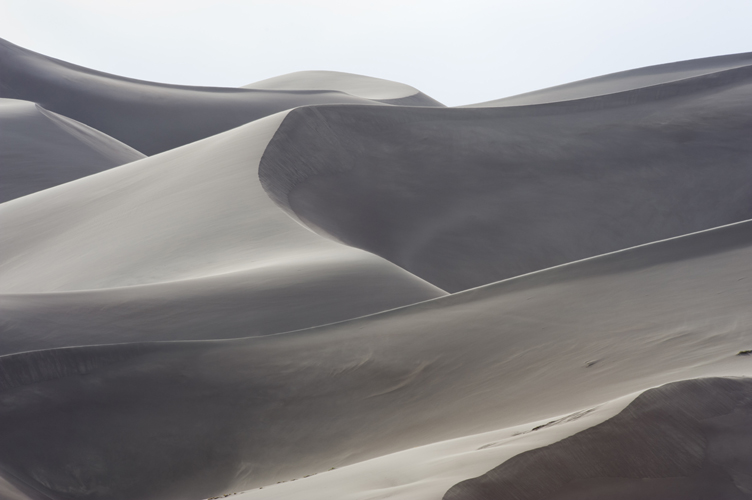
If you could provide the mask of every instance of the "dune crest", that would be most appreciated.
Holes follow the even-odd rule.
[[[243,88],[254,89],[279,90],[337,90],[354,96],[391,104],[414,106],[442,106],[438,102],[411,86],[383,79],[354,74],[331,71],[300,71],[267,79],[243,86]]]

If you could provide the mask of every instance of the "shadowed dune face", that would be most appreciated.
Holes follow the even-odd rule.
[[[62,349],[0,357],[0,372],[5,373],[6,387],[0,394],[0,468],[54,498],[167,499],[204,496],[266,485],[423,444],[579,410],[636,390],[687,377],[749,372],[749,358],[734,355],[749,343],[748,284],[752,242],[747,222],[568,265],[386,313],[301,332],[248,339]]]
[[[751,218],[752,172],[752,69],[746,67],[679,82],[602,97],[549,105],[490,109],[397,109],[330,106],[293,110],[287,117],[262,157],[260,176],[271,197],[305,223],[348,244],[376,253],[443,289],[452,292],[614,250]]]
[[[332,103],[368,104],[376,102],[334,90],[259,90],[178,86],[139,81],[102,73],[43,56],[0,40],[0,60],[3,70],[0,74],[0,97],[19,99],[35,102],[47,109],[82,122],[126,144],[147,155],[152,155],[205,138],[269,115],[299,106]]]
[[[601,499],[688,500],[740,500],[752,498],[752,443],[749,430],[752,423],[752,380],[712,378],[677,382],[646,391],[618,415],[603,423],[552,445],[518,455],[480,477],[464,481],[447,491],[444,500],[592,500]]]
[[[0,178],[0,203],[23,196],[143,158],[144,155],[108,136],[68,118],[49,112],[31,102],[0,98]]]
[[[752,62],[752,53],[741,53],[658,65],[615,73],[500,99],[466,106],[464,107],[496,107],[529,105],[584,98],[632,90],[649,86],[653,86],[721,71],[749,66]]]

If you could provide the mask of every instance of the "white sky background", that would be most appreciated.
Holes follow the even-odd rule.
[[[411,84],[449,106],[490,100],[603,74],[655,64],[716,55],[752,51],[752,0],[497,0],[417,1],[258,0],[0,0],[0,37],[37,52],[94,69],[138,79],[179,84],[235,87],[293,71],[320,69],[357,73]]]

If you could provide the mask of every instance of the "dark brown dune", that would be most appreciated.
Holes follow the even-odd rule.
[[[464,107],[495,107],[539,104],[599,96],[668,83],[725,70],[752,65],[752,53],[740,53],[657,65],[624,71],[579,81],[482,103],[469,105]]]
[[[480,477],[464,481],[450,489],[443,500],[599,500],[605,498],[616,500],[742,500],[752,498],[752,379],[711,378],[681,381],[646,391],[618,415],[603,423],[552,445],[521,454]]]

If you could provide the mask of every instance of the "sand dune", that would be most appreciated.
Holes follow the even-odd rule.
[[[58,346],[143,340],[225,338],[278,332],[333,322],[441,296],[446,293],[378,257],[323,238],[299,225],[269,200],[258,180],[257,165],[263,149],[285,114],[265,118],[235,130],[184,147],[0,205],[0,222],[4,229],[0,239],[0,309],[4,320],[0,351],[4,353]]]
[[[303,105],[331,103],[353,103],[364,104],[376,102],[334,90],[261,90],[181,86],[140,81],[102,73],[34,53],[0,39],[0,62],[4,71],[0,74],[0,97],[26,100],[38,103],[45,108],[81,122],[109,135],[147,155],[152,155],[193,142],[275,113]]]
[[[53,496],[89,495],[93,498],[183,498],[266,485],[420,445],[577,411],[641,389],[689,377],[749,373],[750,359],[735,354],[749,345],[747,293],[752,247],[748,222],[574,263],[409,307],[327,327],[288,334],[220,342],[186,342],[63,349],[1,357],[4,385],[0,432],[0,464],[13,475]],[[119,464],[115,475],[110,466],[92,469],[90,463]],[[86,470],[86,480],[65,471]]]
[[[602,253],[752,218],[752,208],[747,201],[752,193],[752,144],[748,139],[752,123],[752,66],[643,89],[576,101],[524,107],[480,109],[437,109],[319,106],[291,111],[270,143],[259,167],[263,184],[278,203],[314,229],[381,256],[445,290],[453,292]]]
[[[391,104],[411,106],[443,106],[413,87],[400,83],[382,79],[347,73],[328,71],[302,71],[271,78],[243,86],[243,88],[273,90],[337,90],[354,96]]]
[[[749,425],[752,414],[752,378],[734,379],[713,378],[678,382],[645,392],[620,413],[606,422],[552,445],[519,455],[481,477],[458,484],[444,496],[445,500],[520,499],[593,500],[607,497],[611,499],[680,500],[691,498],[711,498],[719,500],[752,499],[752,449],[749,445]]]
[[[143,158],[142,154],[112,138],[73,120],[48,111],[31,102],[0,98],[0,178],[0,203]]]
[[[33,164],[23,195],[0,205],[0,498],[16,500],[187,500],[247,490],[236,498],[285,500],[464,499],[742,499],[752,496],[748,450],[750,381],[752,343],[749,301],[752,266],[751,56],[744,54],[644,68],[463,109],[448,109],[408,85],[357,75],[320,71],[292,73],[237,89],[187,87],[136,81],[75,66],[0,41],[0,98],[0,120],[13,134],[0,138],[3,171]]]
[[[500,99],[465,106],[469,107],[494,107],[539,104],[599,96],[662,84],[731,69],[746,67],[752,65],[752,53],[737,54],[682,61],[619,72]]]

